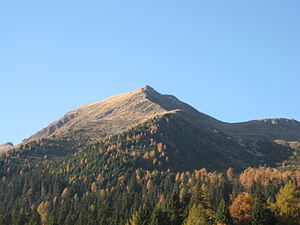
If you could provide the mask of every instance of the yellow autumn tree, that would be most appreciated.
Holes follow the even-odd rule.
[[[69,193],[69,189],[67,188],[65,188],[62,192],[61,196],[62,198],[66,198],[67,197]]]
[[[47,216],[47,211],[49,204],[47,201],[45,202],[41,202],[37,209],[38,214],[39,213],[41,220],[41,224],[44,225],[46,224]]]
[[[128,219],[128,222],[127,220],[126,225],[138,225],[139,223],[138,212],[134,212],[130,219]]]
[[[275,203],[271,204],[270,208],[274,213],[276,217],[279,222],[278,224],[291,225],[299,225],[300,223],[300,189],[298,188],[290,181],[285,186],[281,188],[279,192],[276,196],[276,200]]]
[[[96,191],[97,193],[98,188],[96,183],[94,181],[91,185],[91,192],[95,193]]]

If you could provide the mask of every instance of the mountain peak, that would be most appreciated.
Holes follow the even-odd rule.
[[[133,91],[113,96],[98,102],[85,105],[77,109],[70,111],[66,115],[30,137],[24,140],[24,143],[45,138],[52,138],[54,137],[66,140],[67,139],[75,142],[88,144],[89,143],[98,141],[107,136],[113,135],[133,127],[138,124],[157,116],[180,111],[184,111],[186,115],[198,118],[207,121],[213,120],[206,115],[200,113],[192,107],[179,100],[174,96],[161,94],[147,84]]]
[[[145,91],[155,91],[152,87],[148,85],[145,85],[141,87],[136,90]]]
[[[143,86],[139,88],[132,92],[143,93],[144,93],[148,95],[154,95],[152,94],[157,95],[161,95],[160,93],[155,90],[155,89],[148,85],[144,85],[146,86]]]
[[[68,141],[81,146],[102,140],[105,137],[120,133],[157,116],[162,116],[166,114],[175,114],[180,115],[187,120],[212,130],[219,130],[232,136],[251,136],[259,134],[265,137],[268,132],[268,139],[280,139],[280,137],[286,137],[287,140],[298,140],[300,126],[295,120],[277,119],[262,121],[251,121],[247,123],[242,123],[234,124],[224,123],[198,111],[189,105],[170,95],[161,94],[148,85],[145,85],[133,91],[113,96],[98,102],[85,105],[77,109],[71,111],[61,118],[22,142],[27,143],[35,140],[48,139]],[[294,128],[295,132],[289,132],[287,136],[287,131],[290,127]],[[271,135],[268,131],[272,128],[274,131]],[[283,129],[282,132],[276,131],[277,128]],[[281,126],[275,126],[272,124],[278,124]],[[288,126],[284,125],[288,122]]]
[[[147,120],[156,116],[161,115],[169,111],[169,108],[164,105],[168,106],[174,103],[166,103],[171,101],[148,85],[147,85],[130,92],[117,95],[110,97],[99,102],[85,105],[69,112],[62,118],[52,123],[47,127],[24,141],[27,142],[34,140],[56,136],[73,140],[77,138],[80,143],[86,142],[87,143],[101,140],[103,137],[115,134],[132,127],[143,121]]]

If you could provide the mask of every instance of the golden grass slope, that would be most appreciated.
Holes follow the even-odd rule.
[[[140,123],[158,115],[168,112],[168,110],[148,99],[155,97],[160,98],[163,96],[148,86],[145,86],[134,91],[114,96],[99,102],[85,105],[75,110],[69,112],[62,118],[52,123],[47,127],[25,140],[27,142],[43,138],[55,137],[74,138],[82,141],[86,141],[90,142],[97,141],[108,135],[116,134],[117,133],[130,128]]]

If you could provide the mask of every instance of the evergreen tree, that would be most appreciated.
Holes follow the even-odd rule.
[[[255,199],[252,212],[251,220],[251,224],[254,225],[267,225],[268,223],[268,217],[269,215],[268,210],[266,206],[262,200],[260,199]]]
[[[203,198],[202,189],[200,185],[198,184],[192,187],[192,191],[191,191],[192,193],[191,198],[189,204],[191,209],[193,205],[201,204],[203,202]]]
[[[160,208],[155,208],[153,211],[151,216],[149,225],[168,225],[168,220],[166,218],[166,213]]]
[[[221,224],[232,225],[233,223],[229,210],[224,200],[222,199],[219,204],[217,209],[216,216],[216,222],[217,224]]]
[[[192,193],[189,205],[190,211],[193,206],[197,206],[197,208],[200,208],[205,211],[205,217],[209,223],[213,223],[214,219],[214,213],[211,204],[209,190],[207,186],[203,184],[201,185],[198,184],[192,187]]]
[[[193,205],[189,212],[188,216],[185,220],[183,224],[184,225],[210,225],[212,224],[211,220],[207,214],[207,212],[203,207],[201,204],[195,204],[197,205]]]
[[[139,225],[139,217],[138,212],[134,212],[131,217],[127,222],[126,225]]]
[[[150,223],[151,215],[152,213],[151,208],[147,202],[144,207],[141,208],[138,212],[134,212],[131,218],[127,221],[126,225],[148,225]]]
[[[150,221],[151,213],[152,215],[152,210],[148,202],[149,201],[147,201],[144,207],[142,207],[138,214],[138,225],[148,225]]]
[[[171,196],[168,202],[167,203],[166,211],[168,216],[169,222],[170,224],[175,225],[181,225],[183,220],[182,212],[182,208],[180,203],[179,194],[178,190],[176,189]]]
[[[190,200],[190,196],[186,189],[182,189],[184,190],[180,193],[180,200],[181,206],[183,210],[183,218],[186,218],[187,217],[189,208],[188,208]]]
[[[255,198],[252,211],[251,220],[251,225],[272,225],[272,215],[270,211],[267,207],[266,199],[264,198],[262,193],[263,191],[263,189],[260,184],[256,184],[256,188],[254,194],[255,194]]]
[[[201,187],[201,194],[202,194],[201,198],[201,202],[202,206],[206,209],[212,209],[210,198],[209,190],[207,186],[203,184]]]

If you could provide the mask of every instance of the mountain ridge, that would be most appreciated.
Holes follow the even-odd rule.
[[[65,155],[114,135],[120,134],[155,118],[159,117],[172,122],[152,125],[158,127],[162,135],[168,136],[164,140],[169,143],[171,159],[173,157],[175,165],[179,166],[180,162],[190,161],[193,168],[202,167],[213,169],[223,164],[222,160],[212,156],[218,154],[229,161],[236,168],[242,169],[248,166],[273,165],[282,161],[292,155],[293,148],[300,140],[300,124],[297,120],[285,119],[271,119],[255,120],[238,123],[229,123],[223,122],[198,111],[191,106],[170,95],[161,94],[147,85],[133,91],[113,96],[96,103],[87,104],[77,109],[68,112],[63,117],[26,139],[20,144],[10,149],[20,149],[30,146],[38,153],[57,156],[61,157]],[[229,167],[230,163],[225,163],[221,168]],[[188,165],[183,165],[184,169],[188,169]],[[290,142],[297,142],[289,146]],[[201,160],[202,156],[206,161]],[[207,161],[212,160],[208,165]]]
[[[133,124],[130,126],[124,126],[116,132],[107,132],[108,135],[117,133],[129,128],[155,116],[161,114],[174,110],[183,110],[199,119],[207,125],[220,129],[229,133],[230,134],[235,135],[234,128],[230,128],[228,127],[244,126],[249,129],[255,126],[261,126],[260,129],[265,128],[270,125],[287,126],[296,126],[297,130],[291,137],[287,137],[290,141],[300,141],[300,122],[294,119],[282,118],[270,118],[246,121],[244,122],[230,123],[221,121],[198,111],[191,106],[181,101],[174,96],[170,95],[161,94],[148,85],[142,87],[130,92],[113,96],[105,99],[99,102],[87,104],[74,110],[69,111],[67,114],[58,120],[53,122],[48,126],[25,140],[25,142],[38,138],[44,137],[52,134],[69,122],[73,120],[79,114],[83,114],[87,115],[75,124],[72,124],[71,128],[84,122],[90,115],[94,121],[94,122],[102,118],[115,119],[117,118],[112,117],[115,111],[127,104],[131,104],[135,101],[133,105],[137,105],[140,107],[128,107],[119,114],[114,116],[129,120],[133,120]],[[138,111],[142,115],[136,115]],[[280,137],[274,137],[274,139],[280,139]],[[133,116],[125,115],[132,113]],[[133,119],[134,116],[140,117]],[[101,107],[105,108],[106,110],[101,109]],[[99,110],[96,114],[95,110]],[[296,140],[292,139],[296,137]],[[45,135],[40,135],[44,133]]]
[[[68,124],[68,128],[72,129],[77,125],[81,126],[85,120],[89,120],[89,116],[95,122],[102,118],[110,118],[110,115],[113,115],[115,111],[127,104],[132,104],[132,100],[135,100],[134,104],[136,105],[140,104],[140,107],[128,107],[120,114],[115,116],[129,120],[134,116],[123,115],[125,110],[130,110],[129,114],[132,113],[134,114],[134,110],[139,109],[142,115],[138,115],[144,119],[138,118],[129,126],[123,126],[115,132],[114,131],[105,133],[108,135],[130,128],[130,127],[157,115],[163,113],[177,109],[180,110],[185,110],[205,123],[210,126],[226,131],[230,134],[234,135],[234,130],[227,127],[232,126],[246,126],[264,124],[281,125],[287,124],[298,125],[296,137],[300,142],[300,132],[298,135],[298,130],[300,131],[300,124],[297,120],[282,118],[271,118],[255,120],[252,120],[244,122],[230,123],[221,121],[198,111],[191,106],[181,101],[174,96],[170,95],[161,94],[148,85],[146,85],[133,91],[117,95],[104,99],[99,102],[87,104],[82,106],[77,109],[69,111],[61,118],[51,123],[46,127],[32,135],[28,138],[24,139],[23,143],[27,143],[30,141],[51,136],[53,134]],[[80,114],[86,114],[82,117],[75,123],[70,123]],[[297,140],[288,140],[292,142]],[[281,139],[277,137],[273,139]]]

